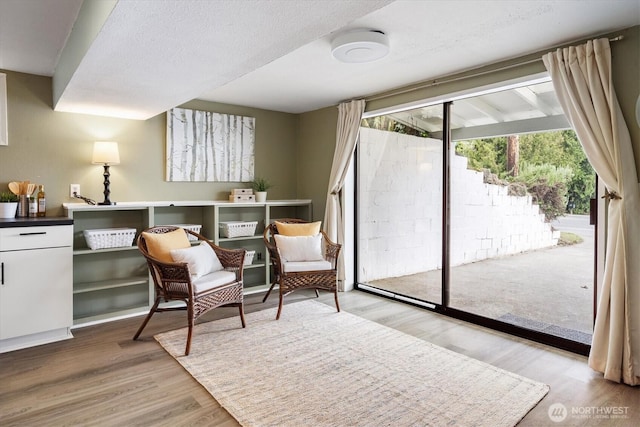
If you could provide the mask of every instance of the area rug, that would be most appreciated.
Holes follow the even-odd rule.
[[[196,325],[190,355],[184,356],[186,329],[157,334],[156,340],[243,426],[313,427],[336,426],[514,426],[548,393],[548,386],[434,345],[417,338],[346,312],[336,313],[335,308],[312,300],[285,305],[280,321],[275,320],[276,310],[271,309],[247,314],[247,327],[242,330],[238,316]]]

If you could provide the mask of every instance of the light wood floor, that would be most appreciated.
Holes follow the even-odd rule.
[[[159,313],[154,316],[144,333],[141,341],[133,342],[131,338],[141,321],[139,317],[74,330],[74,339],[0,355],[0,426],[237,426],[236,421],[154,341],[152,334],[184,326],[184,313]],[[636,426],[640,417],[640,389],[609,382],[586,366],[586,358],[482,328],[411,306],[358,291],[339,295],[342,309],[485,362],[550,385],[552,390],[518,425],[525,426]],[[262,295],[247,296],[245,312],[250,312],[275,306],[278,298],[274,295],[264,304],[260,303]],[[552,422],[548,415],[549,406],[561,402],[569,411],[568,419],[559,423]],[[204,316],[204,321],[236,315],[236,308],[220,308]],[[625,418],[603,419],[601,413],[609,408],[626,412]],[[297,293],[286,298],[290,302],[313,297],[313,293]],[[320,300],[333,306],[332,294],[321,294]],[[570,411],[578,411],[581,415],[572,415]]]

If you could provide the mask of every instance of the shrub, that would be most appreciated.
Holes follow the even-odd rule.
[[[568,184],[573,176],[573,170],[569,167],[556,166],[547,163],[543,164],[533,164],[525,162],[521,162],[519,175],[513,179],[516,182],[522,182],[529,186],[536,184],[543,180],[549,185],[552,186],[558,183]]]
[[[552,185],[548,184],[545,179],[542,179],[534,184],[529,186],[528,190],[532,197],[533,201],[539,205],[541,210],[545,216],[545,220],[548,222],[564,214],[565,212],[567,187],[564,183],[558,182]]]

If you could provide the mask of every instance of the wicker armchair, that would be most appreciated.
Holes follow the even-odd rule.
[[[185,355],[189,355],[193,328],[196,320],[205,313],[214,308],[222,306],[238,306],[242,328],[246,326],[243,307],[243,268],[245,253],[245,249],[226,249],[215,245],[203,236],[190,230],[185,229],[186,235],[191,235],[211,246],[225,270],[210,273],[198,278],[192,278],[187,263],[168,263],[155,258],[149,254],[144,236],[140,234],[137,241],[138,248],[145,257],[155,285],[155,302],[136,333],[133,340],[138,338],[154,313],[164,311],[187,310],[188,334],[186,344]],[[143,231],[160,235],[180,228],[174,226],[156,226]],[[186,306],[160,308],[160,302],[177,301],[183,301]]]
[[[309,265],[312,269],[306,270],[303,262],[289,262],[282,257],[275,240],[274,235],[278,234],[277,224],[273,223],[264,228],[263,239],[268,252],[273,269],[274,280],[263,300],[264,303],[277,283],[279,287],[279,303],[276,320],[279,319],[282,309],[284,296],[300,289],[314,289],[318,296],[318,289],[333,292],[337,311],[340,312],[337,290],[337,260],[342,246],[331,241],[324,231],[320,231],[322,238],[322,253],[324,259],[322,269],[318,269],[318,262],[310,261]],[[307,222],[297,219],[285,219],[277,221],[287,223],[303,223]]]

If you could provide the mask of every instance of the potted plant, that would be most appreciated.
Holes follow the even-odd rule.
[[[267,190],[273,186],[269,181],[264,178],[260,177],[256,177],[252,182],[252,188],[254,189],[256,197],[256,202],[262,203],[266,201],[267,195]]]
[[[0,218],[15,218],[17,210],[18,202],[18,196],[10,192],[0,192]]]

